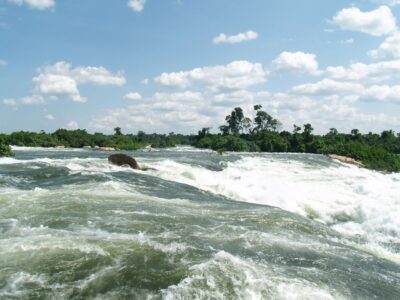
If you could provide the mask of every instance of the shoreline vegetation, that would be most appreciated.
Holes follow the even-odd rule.
[[[82,148],[107,151],[118,150],[139,150],[147,147],[156,148],[174,147],[181,144],[191,145],[198,148],[209,149],[222,153],[226,151],[241,152],[283,152],[323,154],[340,161],[375,170],[390,172],[400,172],[400,133],[396,134],[391,130],[386,130],[379,134],[373,133],[363,134],[357,129],[351,130],[350,134],[340,133],[332,127],[326,135],[314,135],[311,124],[305,124],[301,127],[294,124],[292,132],[281,130],[281,122],[262,110],[262,105],[254,105],[255,116],[253,120],[245,116],[241,107],[236,107],[225,119],[225,124],[219,127],[220,133],[214,134],[210,132],[211,128],[202,128],[197,135],[187,135],[171,133],[167,134],[150,134],[140,131],[136,134],[123,134],[120,127],[114,128],[114,134],[108,135],[97,133],[91,134],[82,129],[73,130],[59,129],[52,133],[19,131],[8,134],[0,134],[0,156],[13,156],[10,145],[31,147]]]

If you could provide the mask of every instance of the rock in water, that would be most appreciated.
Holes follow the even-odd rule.
[[[125,154],[113,154],[108,157],[108,161],[119,166],[125,165],[129,165],[131,168],[139,170],[141,169],[140,167],[134,158]]]
[[[341,162],[355,165],[359,167],[365,167],[362,161],[356,160],[352,158],[344,156],[342,156],[334,154],[329,154],[328,157],[331,157],[329,158],[337,160]]]

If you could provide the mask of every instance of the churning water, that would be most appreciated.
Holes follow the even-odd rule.
[[[155,152],[130,152],[141,164],[152,169],[145,172],[108,164],[106,153],[83,150],[68,150],[16,148],[16,158],[0,158],[0,299],[262,299],[400,299],[400,174],[384,174],[338,163],[319,155],[287,154],[229,154],[222,156],[189,148],[180,148]]]

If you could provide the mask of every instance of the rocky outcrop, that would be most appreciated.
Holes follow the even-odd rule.
[[[355,165],[359,167],[365,167],[363,163],[361,161],[357,160],[354,159],[349,157],[337,155],[335,154],[329,154],[328,156],[332,159],[333,159],[337,160],[341,162]]]
[[[96,146],[95,145],[94,150],[103,151],[114,151],[117,149],[110,147],[102,147]]]
[[[125,154],[124,154],[118,153],[120,154],[114,154],[109,156],[108,159],[109,162],[119,166],[125,165],[129,165],[132,168],[137,170],[141,170],[140,166],[138,164],[134,158]]]

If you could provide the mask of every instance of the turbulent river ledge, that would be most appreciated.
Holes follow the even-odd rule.
[[[15,158],[0,158],[0,299],[400,299],[400,174],[384,174],[335,161],[321,155],[299,154],[257,154],[229,153],[222,156],[206,151],[183,147],[155,152],[127,152],[149,171],[140,171],[108,164],[106,153],[83,150],[28,148],[15,147]]]

